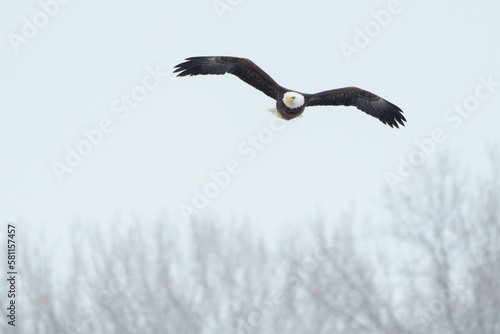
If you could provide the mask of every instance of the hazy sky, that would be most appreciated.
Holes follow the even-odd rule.
[[[78,219],[105,223],[119,217],[159,217],[165,215],[183,222],[179,207],[206,205],[199,213],[225,217],[244,217],[261,224],[305,219],[320,212],[331,216],[352,205],[368,211],[377,207],[382,186],[388,185],[388,171],[396,187],[411,175],[411,165],[430,163],[438,149],[455,151],[463,160],[481,165],[488,143],[498,143],[500,118],[500,46],[498,42],[500,3],[489,0],[472,2],[388,1],[266,1],[262,0],[180,1],[69,1],[44,0],[5,3],[0,14],[1,27],[0,152],[0,222],[12,221],[42,228],[67,225]],[[186,57],[200,55],[231,55],[250,58],[284,86],[308,93],[346,86],[358,86],[380,95],[402,108],[408,121],[405,128],[393,129],[353,107],[316,107],[307,109],[303,117],[287,123],[276,121],[268,111],[276,102],[232,76],[176,78],[172,68]],[[223,188],[211,184],[213,173],[219,175]],[[197,192],[213,194],[211,199],[201,200]]]

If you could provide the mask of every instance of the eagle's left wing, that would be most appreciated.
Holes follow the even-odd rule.
[[[355,87],[346,87],[322,92],[315,94],[310,94],[306,95],[306,106],[335,105],[354,106],[368,114],[379,119],[382,123],[399,128],[399,125],[404,126],[405,119],[400,108],[384,99],[379,96],[365,90]]]

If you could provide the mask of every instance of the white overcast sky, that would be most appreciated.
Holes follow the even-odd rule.
[[[456,152],[463,161],[481,166],[489,143],[499,142],[500,116],[500,45],[498,41],[500,2],[489,0],[471,2],[391,1],[276,1],[254,0],[232,1],[232,10],[218,13],[214,7],[229,1],[74,1],[46,8],[53,16],[44,15],[39,1],[5,2],[0,13],[1,88],[0,93],[0,222],[15,222],[38,228],[65,226],[77,220],[105,224],[121,217],[157,218],[165,215],[182,223],[178,205],[191,205],[195,189],[202,189],[210,180],[210,172],[222,171],[234,159],[242,169],[201,213],[215,217],[246,218],[265,227],[278,222],[306,220],[321,213],[330,217],[352,206],[367,214],[378,206],[382,187],[387,184],[385,173],[397,170],[401,157],[418,156],[416,142],[431,138],[434,131],[442,131],[437,148]],[[186,57],[200,55],[230,55],[250,58],[285,87],[308,93],[353,85],[379,94],[403,109],[408,122],[405,128],[393,129],[352,107],[317,107],[306,110],[304,117],[291,121],[249,163],[237,148],[248,144],[248,138],[265,131],[274,117],[265,109],[275,106],[273,100],[232,76],[176,78],[172,68]],[[63,174],[61,183],[52,168],[55,160],[64,164],[68,147],[74,149],[85,137],[81,131],[97,128],[102,121],[113,129],[71,173]],[[145,77],[151,90],[125,118],[120,118],[127,108],[120,100],[124,94],[138,93]],[[353,45],[357,33],[371,28],[369,41],[347,60],[340,46]],[[446,113],[451,107],[469,102],[470,118]],[[160,69],[159,84],[147,78],[149,72]],[[386,19],[383,28],[375,21],[374,11]],[[42,26],[33,31],[29,26],[35,19]],[[425,164],[436,158],[436,154],[425,155]],[[396,8],[389,18],[379,13]],[[481,80],[494,80],[486,87]]]

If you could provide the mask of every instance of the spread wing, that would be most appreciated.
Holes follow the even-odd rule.
[[[185,76],[202,75],[221,75],[227,73],[233,74],[248,84],[261,91],[273,99],[277,99],[280,86],[264,71],[249,59],[233,57],[214,56],[208,57],[195,57],[187,58],[185,62],[175,66],[176,70],[173,72],[178,74],[179,77]]]
[[[399,107],[372,93],[355,87],[348,87],[344,88],[336,89],[313,94],[307,95],[306,100],[306,106],[335,105],[354,106],[366,113],[377,118],[383,123],[393,127],[399,128],[399,125],[404,126],[405,118],[402,114],[403,112]]]

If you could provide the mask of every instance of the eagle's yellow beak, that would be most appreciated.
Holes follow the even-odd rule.
[[[286,98],[286,102],[289,104],[291,104],[293,102],[294,98],[290,96],[287,96]]]

